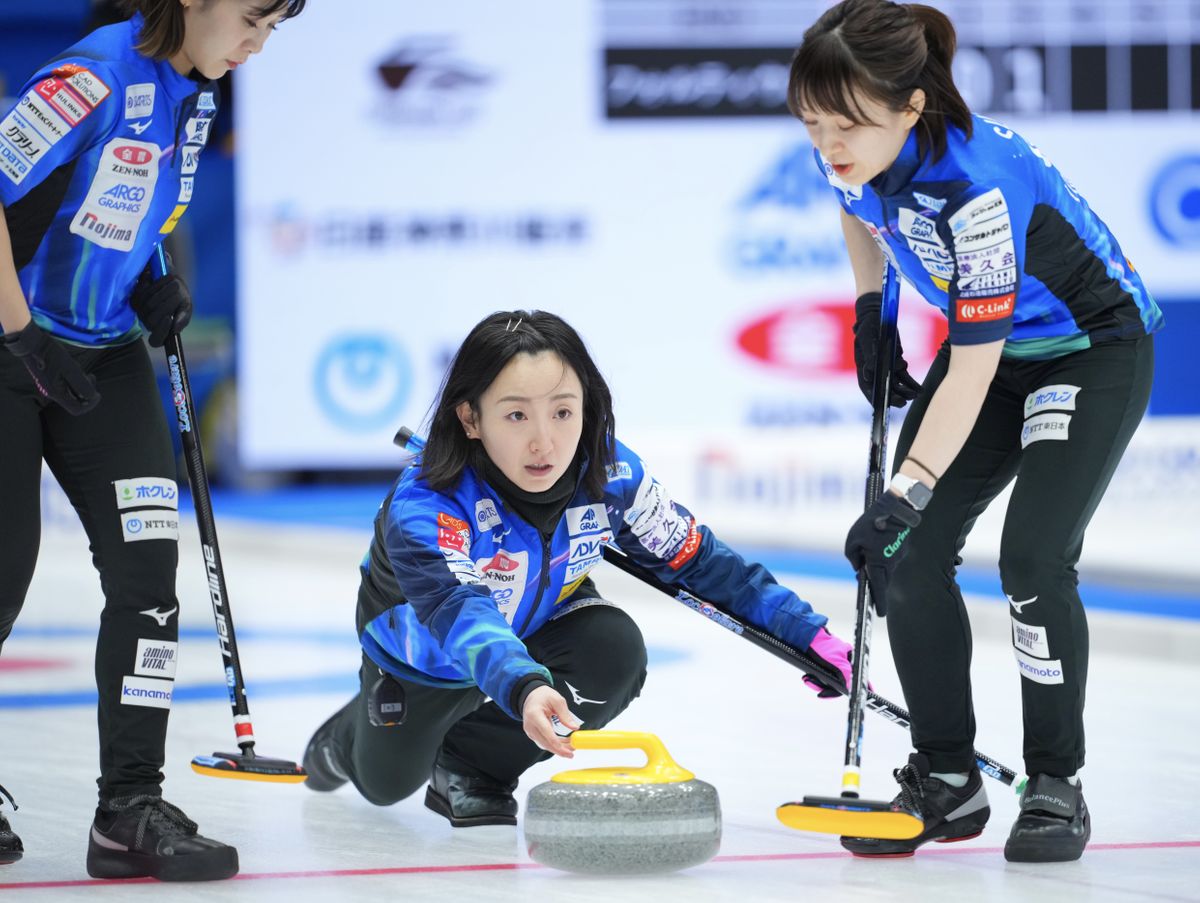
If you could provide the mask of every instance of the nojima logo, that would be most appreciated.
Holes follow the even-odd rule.
[[[735,345],[742,354],[772,369],[800,378],[833,378],[854,375],[853,337],[854,303],[851,298],[808,302],[795,302],[778,307],[737,328],[734,338]],[[947,334],[948,327],[944,318],[931,308],[914,305],[911,311],[906,310],[906,326],[904,338],[905,357],[913,373],[920,373],[926,368]]]

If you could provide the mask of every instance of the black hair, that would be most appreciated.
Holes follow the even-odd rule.
[[[124,15],[131,16],[138,12],[143,16],[144,24],[135,49],[143,55],[156,60],[165,60],[177,53],[183,45],[185,27],[183,5],[177,0],[118,0]],[[284,10],[283,20],[300,15],[307,0],[262,0],[250,14],[255,19],[268,18]]]
[[[856,89],[896,113],[909,110],[913,91],[923,89],[925,100],[918,122],[918,141],[923,151],[931,148],[936,160],[945,153],[947,122],[957,126],[970,138],[973,129],[970,111],[954,83],[951,66],[956,47],[956,32],[947,15],[932,7],[916,3],[900,4],[882,0],[844,0],[826,11],[806,32],[791,64],[788,89],[788,106],[798,118],[804,108],[840,115],[859,125],[872,124],[853,98]]]
[[[421,477],[435,492],[454,488],[467,464],[478,463],[478,454],[483,454],[481,445],[466,436],[456,410],[464,401],[478,417],[480,399],[504,367],[519,353],[534,355],[548,351],[559,357],[577,375],[583,389],[583,422],[579,448],[588,457],[588,468],[582,482],[589,497],[599,499],[603,495],[608,469],[615,461],[614,418],[610,391],[578,333],[560,317],[549,312],[517,310],[493,313],[478,323],[467,336],[454,357],[430,416],[430,424],[421,466]]]

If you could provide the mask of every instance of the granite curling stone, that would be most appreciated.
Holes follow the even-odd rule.
[[[566,871],[602,875],[628,875],[675,871],[709,861],[719,850],[721,833],[720,805],[716,788],[675,763],[658,737],[648,733],[619,731],[575,731],[570,738],[575,749],[642,749],[649,759],[644,767],[593,768],[563,772],[530,791],[525,809],[524,832],[529,856],[539,863]]]

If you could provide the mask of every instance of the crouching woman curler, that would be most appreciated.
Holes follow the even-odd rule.
[[[314,733],[303,758],[310,789],[330,792],[348,781],[377,806],[396,803],[429,782],[424,803],[457,827],[516,823],[515,787],[524,770],[554,754],[569,758],[574,754],[565,730],[604,727],[640,694],[646,675],[646,647],[630,616],[601,596],[588,575],[602,560],[602,546],[610,542],[665,581],[698,591],[828,665],[832,680],[850,683],[849,646],[825,629],[826,619],[756,564],[747,563],[672,499],[635,454],[614,438],[610,392],[578,334],[553,313],[516,311],[490,315],[472,329],[451,364],[420,459],[399,476],[376,516],[374,538],[362,565],[357,620],[363,652],[360,692]]]

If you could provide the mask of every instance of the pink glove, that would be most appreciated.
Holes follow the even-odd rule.
[[[820,698],[832,698],[848,695],[852,680],[851,658],[853,650],[852,646],[822,627],[815,636],[807,651],[808,656],[829,670],[833,682],[833,673],[840,673],[846,690],[837,689],[818,679],[807,675],[803,679],[804,683],[816,692]]]

